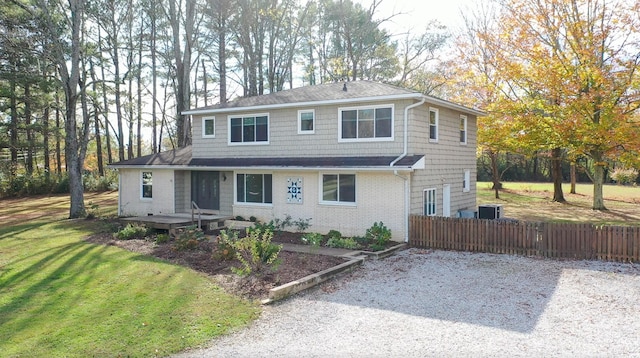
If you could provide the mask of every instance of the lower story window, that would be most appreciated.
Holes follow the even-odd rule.
[[[434,188],[432,189],[428,189],[424,190],[424,199],[423,197],[424,205],[424,215],[429,216],[435,216],[436,214],[437,205],[436,196],[436,189]]]
[[[356,203],[356,185],[355,174],[323,174],[322,179],[322,200],[325,202],[348,203]]]
[[[152,172],[142,172],[142,176],[141,195],[142,198],[152,198]]]
[[[272,204],[272,174],[237,174],[236,178],[237,202],[244,203],[265,203]]]

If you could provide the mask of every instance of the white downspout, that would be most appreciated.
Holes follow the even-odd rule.
[[[117,215],[119,218],[122,214],[121,207],[121,203],[122,183],[122,174],[120,169],[118,169],[118,181],[119,179],[118,186],[118,204]]]
[[[409,221],[410,201],[410,197],[409,178],[399,175],[397,170],[394,170],[394,175],[395,175],[404,180],[404,212],[403,214],[405,222],[404,227],[404,241],[408,243],[409,235]],[[412,105],[405,107],[404,116],[403,153],[395,159],[390,163],[390,167],[393,167],[394,165],[408,154],[408,130],[409,110],[419,106],[425,103],[425,98],[423,97],[421,101]]]

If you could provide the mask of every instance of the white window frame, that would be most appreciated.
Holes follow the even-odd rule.
[[[468,120],[466,115],[460,115],[461,124],[460,122],[460,124],[462,128],[460,128],[460,135],[461,139],[462,139],[462,135],[464,135],[464,137],[460,142],[461,145],[467,145],[468,136],[468,132],[467,128]]]
[[[438,203],[437,198],[437,192],[436,188],[428,188],[423,190],[423,214],[426,216],[436,216],[438,208],[437,207]],[[427,204],[427,192],[432,192],[433,194],[433,212],[429,211],[425,213],[424,210]]]
[[[143,200],[148,201],[153,200],[153,171],[147,170],[141,170],[140,173],[140,199]],[[145,197],[144,194],[144,186],[147,185],[151,187],[151,196],[149,197]],[[149,184],[145,184],[144,175],[146,173],[150,173],[151,175],[151,183]]]
[[[245,146],[266,145],[270,145],[270,132],[271,126],[269,113],[256,113],[254,114],[243,114],[229,115],[227,119],[228,135],[228,146]],[[258,117],[267,117],[267,141],[259,141],[247,142],[243,141],[239,142],[231,142],[231,133],[232,129],[231,126],[231,122],[232,118],[242,118],[244,121],[244,118],[254,117],[254,121]]]
[[[215,116],[211,116],[207,117],[202,117],[202,138],[215,138],[215,131],[216,133],[215,126]],[[206,134],[205,129],[206,128],[205,123],[209,120],[213,122],[213,134]]]
[[[395,106],[392,104],[382,104],[380,105],[362,106],[348,107],[344,107],[338,108],[338,142],[375,142],[394,141],[395,131],[394,132],[395,122]],[[382,108],[391,108],[391,132],[389,137],[356,138],[342,138],[342,112],[350,110],[363,110],[370,109],[375,110]],[[375,127],[375,117],[374,119],[374,129]],[[358,130],[356,127],[356,133]]]
[[[298,134],[315,134],[316,122],[315,110],[313,109],[307,109],[305,110],[298,110]],[[308,130],[303,130],[302,127],[302,114],[304,114],[305,113],[311,113],[313,117],[312,122],[312,128],[314,129]]]
[[[234,205],[251,206],[272,207],[274,199],[274,183],[273,181],[274,177],[273,173],[267,172],[244,171],[234,172],[233,175]],[[237,180],[238,175],[263,175],[263,187],[264,185],[264,175],[271,175],[271,203],[259,203],[242,201],[238,201],[238,197],[237,195],[238,191]],[[263,202],[264,200],[264,192],[263,194]]]
[[[357,204],[357,196],[358,180],[356,172],[320,172],[318,180],[319,184],[318,188],[319,196],[319,203],[322,205],[347,206],[355,207]],[[325,175],[338,175],[338,185],[340,180],[340,175],[354,175],[354,202],[338,201],[340,196],[338,191],[338,200],[334,201],[324,200],[324,185],[323,181]],[[339,184],[338,187],[339,190]]]
[[[429,142],[433,143],[437,143],[439,138],[439,111],[438,109],[433,107],[429,107],[429,111],[427,120],[428,128],[428,134]],[[431,112],[435,113],[435,125],[434,123],[435,131],[435,138],[431,138]]]
[[[470,182],[471,174],[471,170],[467,169],[464,170],[463,179],[463,192],[470,192],[471,183]]]

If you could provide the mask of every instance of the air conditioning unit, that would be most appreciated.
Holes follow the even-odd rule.
[[[486,205],[480,205],[478,212],[478,219],[499,219],[504,217],[504,213],[503,206],[498,204],[490,204]]]

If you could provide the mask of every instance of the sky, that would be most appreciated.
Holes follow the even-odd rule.
[[[400,14],[385,24],[385,27],[393,33],[401,33],[413,29],[414,31],[423,32],[425,28],[426,23],[434,19],[439,21],[444,25],[451,29],[456,29],[462,26],[462,21],[460,13],[460,9],[472,4],[472,0],[382,0],[378,7],[379,17],[388,16],[394,13]],[[368,9],[373,0],[354,0]]]

